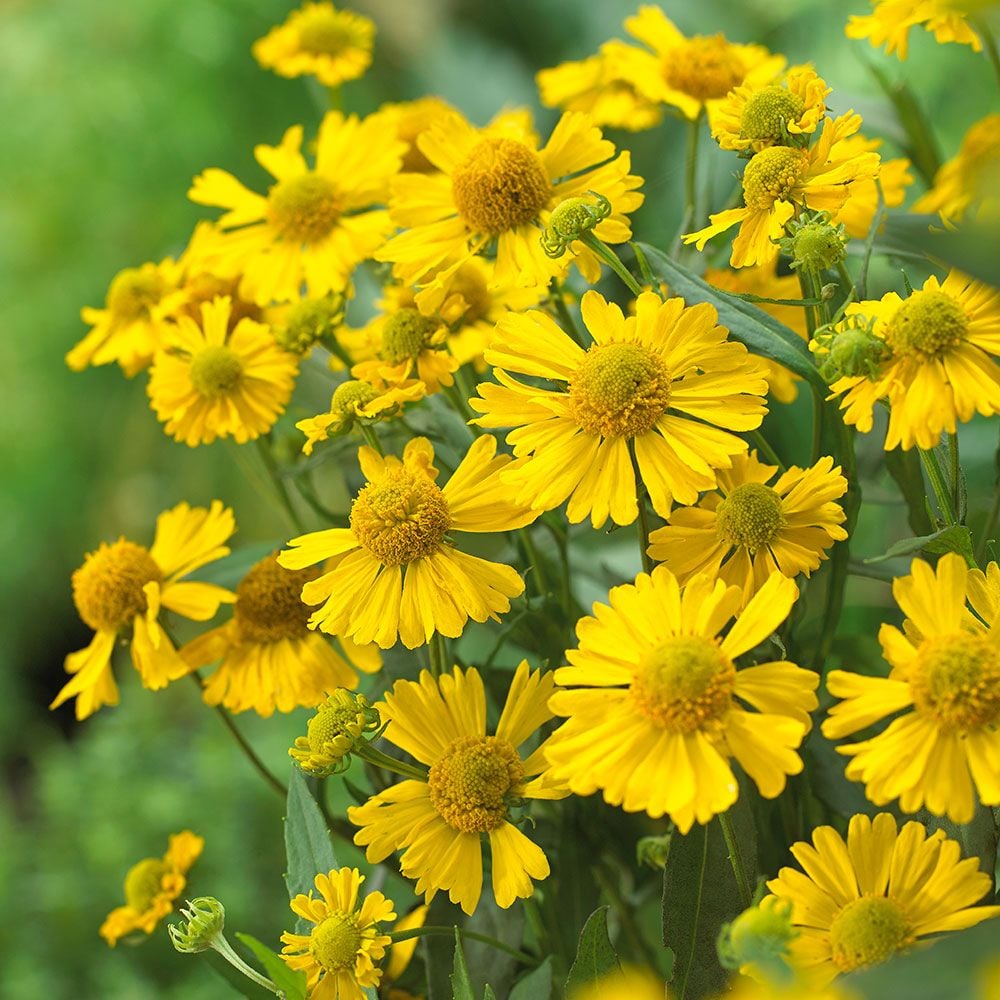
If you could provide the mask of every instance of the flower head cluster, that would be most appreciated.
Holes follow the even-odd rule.
[[[374,738],[383,728],[379,713],[364,696],[338,689],[317,707],[315,715],[308,721],[306,737],[297,737],[289,754],[303,771],[315,777],[325,777],[346,770],[350,763],[351,754],[363,740]]]

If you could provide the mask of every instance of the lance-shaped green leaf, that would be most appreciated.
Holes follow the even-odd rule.
[[[534,970],[517,982],[510,993],[509,1000],[550,1000],[552,992],[553,981],[552,970],[552,960],[550,956]]]
[[[963,525],[953,525],[927,535],[903,539],[890,546],[883,554],[863,560],[868,564],[878,563],[896,557],[922,552],[933,554],[943,554],[947,552],[955,552],[970,560],[973,554],[971,536],[968,528]]]
[[[307,991],[307,978],[305,972],[291,969],[277,954],[251,935],[238,932],[235,935],[237,939],[252,951],[263,967],[266,974],[284,994],[287,1000],[305,1000]]]
[[[472,987],[467,964],[462,945],[459,928],[455,926],[455,940],[454,963],[451,979],[453,1000],[476,1000]]]
[[[580,935],[576,956],[566,981],[565,990],[568,996],[574,990],[593,982],[609,973],[620,969],[620,963],[609,937],[607,924],[608,906],[603,906],[594,911],[587,920]]]
[[[320,873],[326,873],[339,867],[322,814],[306,783],[306,779],[297,768],[291,767],[285,821],[285,837],[287,864],[285,879],[290,899],[299,894],[308,894],[314,887],[315,876]],[[296,933],[308,932],[308,923],[300,918],[297,923]]]

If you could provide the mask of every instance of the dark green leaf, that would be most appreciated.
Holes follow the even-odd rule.
[[[442,935],[423,936],[419,941],[418,950],[424,964],[426,975],[426,993],[428,1000],[451,1000],[452,995],[451,972],[454,956],[454,943],[448,936]],[[426,924],[436,926],[456,926],[464,917],[460,909],[450,902],[446,893],[438,893],[432,901],[426,916]]]
[[[598,979],[602,976],[620,969],[619,959],[610,941],[607,924],[608,906],[603,906],[594,911],[587,920],[580,935],[576,956],[570,969],[565,988],[567,994]]]
[[[954,267],[975,278],[995,286],[1000,284],[1000,269],[997,264],[1000,253],[1000,236],[995,228],[982,224],[968,223],[955,230],[944,230],[937,215],[898,214],[890,216],[875,241],[876,250],[896,257],[910,257],[919,256],[949,267]]]
[[[285,837],[287,864],[285,879],[290,899],[299,894],[307,894],[314,886],[315,875],[325,873],[338,867],[325,822],[301,772],[293,766],[290,770],[285,823]],[[306,923],[300,918],[297,929],[299,933]]]
[[[970,530],[963,525],[953,525],[928,535],[900,540],[889,547],[884,554],[863,560],[867,564],[878,563],[896,557],[921,551],[931,554],[941,554],[953,551],[965,557],[972,557],[972,544]]]
[[[235,937],[254,953],[267,975],[284,993],[287,1000],[305,1000],[307,989],[307,977],[303,971],[291,969],[278,955],[257,939],[248,934],[236,932]]]
[[[898,486],[907,505],[910,529],[918,536],[930,534],[933,528],[926,506],[926,493],[919,455],[915,449],[907,450],[897,448],[884,453],[883,459],[886,468]]]
[[[496,1000],[495,994],[491,986],[487,984],[484,990],[484,1000]]]
[[[453,1000],[475,1000],[468,969],[462,945],[459,928],[455,926],[455,946],[453,971],[451,975],[452,992]]]
[[[550,1000],[553,982],[552,969],[552,960],[550,956],[534,970],[516,983],[509,995],[509,1000]]]

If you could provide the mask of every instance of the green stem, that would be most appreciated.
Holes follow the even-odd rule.
[[[284,993],[274,982],[258,973],[241,959],[235,952],[223,934],[219,933],[212,941],[211,947],[239,972],[253,982],[280,997],[285,997]]]
[[[744,910],[752,905],[753,895],[747,875],[745,865],[738,841],[727,812],[718,814],[718,818],[725,840],[741,900]]]
[[[227,443],[234,460],[256,493],[264,496],[280,515],[284,519],[289,519],[288,509],[283,503],[273,481],[270,477],[262,475],[242,446],[229,440]],[[295,525],[293,521],[289,520],[289,525],[294,531]]]
[[[349,375],[354,363],[352,359],[346,350],[340,343],[335,334],[332,332],[321,337],[320,343],[332,354],[339,359],[346,369]]]
[[[449,386],[442,386],[445,397],[462,420],[471,436],[475,439],[483,433],[479,426],[469,422],[476,417],[467,404],[467,398],[457,384]]]
[[[519,531],[519,537],[524,547],[528,562],[534,570],[535,578],[540,596],[549,593],[549,588],[545,570],[537,549],[530,534],[530,529],[526,528]]]
[[[682,237],[691,230],[697,215],[697,165],[700,134],[703,110],[699,110],[698,116],[688,122],[685,153],[685,180],[684,209],[679,230],[669,255],[675,257],[682,245]]]
[[[956,510],[958,521],[964,520],[961,499],[961,474],[958,433],[948,433],[948,451],[950,487]]]
[[[958,524],[952,497],[949,492],[944,472],[935,449],[926,450],[920,447],[919,452],[924,469],[936,499],[943,518],[947,526],[953,526]]]
[[[644,283],[654,290],[658,289],[658,283],[652,272],[646,255],[638,243],[630,240],[629,245],[633,251]]]
[[[986,53],[993,68],[998,84],[1000,84],[1000,53],[994,36],[986,21],[978,17],[970,16],[969,20],[981,37]]]
[[[430,671],[435,678],[439,678],[449,670],[447,660],[448,656],[446,647],[445,638],[439,632],[435,631],[432,635],[429,644]]]
[[[646,503],[648,491],[642,478],[638,464],[633,441],[629,440],[628,449],[636,485],[638,516],[638,534],[643,572],[651,573],[653,569],[653,561],[648,552],[650,530],[648,512]]]
[[[851,560],[848,565],[848,572],[850,575],[892,584],[896,577],[890,570],[884,569],[876,565],[869,565],[865,563]]]
[[[580,236],[580,241],[591,250],[605,263],[613,270],[634,295],[638,296],[642,292],[642,288],[617,255],[612,249],[602,242],[591,232],[586,232]]]
[[[306,529],[295,507],[273,455],[270,436],[265,437],[258,437],[256,441],[257,449],[263,463],[274,486],[276,493],[291,524],[300,535],[305,533]]]
[[[404,777],[426,782],[428,777],[426,772],[404,762],[398,760],[378,750],[369,743],[363,743],[357,750],[352,753],[377,767],[394,772]]]
[[[384,456],[384,452],[381,444],[374,430],[374,428],[357,420],[356,425],[361,432],[367,444],[376,451],[379,456]]]
[[[586,349],[587,345],[574,319],[567,306],[563,295],[562,286],[556,282],[551,289],[550,298],[553,308],[564,330],[578,345]]]
[[[515,958],[523,964],[534,967],[538,965],[538,958],[511,947],[493,937],[461,928],[459,932],[461,937],[484,943]],[[425,926],[406,930],[389,932],[388,936],[395,943],[425,936],[446,936],[454,938],[456,928],[452,926],[445,926],[425,925]]]
[[[987,547],[1000,517],[1000,480],[994,488],[993,498],[976,552],[978,562],[984,561],[987,553]]]
[[[781,473],[785,472],[786,467],[774,449],[759,430],[753,430],[747,434],[757,448],[758,453],[763,455],[770,463],[776,465]]]

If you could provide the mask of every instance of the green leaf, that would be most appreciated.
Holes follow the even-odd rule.
[[[640,248],[647,256],[653,273],[667,284],[671,295],[680,295],[688,304],[707,302],[718,310],[720,324],[729,329],[733,339],[742,343],[754,354],[777,362],[808,381],[825,397],[829,390],[813,362],[805,342],[799,335],[763,311],[739,298],[714,287],[655,248],[640,243]]]
[[[956,268],[969,275],[994,286],[1000,284],[1000,268],[997,263],[1000,253],[1000,238],[995,227],[969,221],[955,230],[944,230],[939,216],[906,214],[890,215],[875,240],[875,249],[892,256],[908,258],[925,258],[944,266]]]
[[[305,1000],[307,989],[307,978],[305,972],[291,969],[276,953],[251,935],[237,932],[235,937],[254,953],[267,975],[284,993],[287,1000]]]
[[[580,935],[576,956],[570,970],[565,986],[566,993],[571,994],[573,990],[593,982],[602,976],[620,969],[619,959],[610,941],[607,924],[608,906],[602,906],[592,913],[585,924]]]
[[[965,525],[953,525],[930,534],[901,540],[889,547],[884,554],[863,560],[867,564],[878,563],[896,557],[921,551],[931,554],[943,554],[949,552],[955,552],[970,560],[973,554],[971,534]]]
[[[285,836],[287,867],[285,878],[290,900],[299,894],[308,894],[314,887],[315,876],[320,873],[326,873],[339,867],[322,814],[306,783],[306,779],[297,768],[291,767],[290,771],[285,823]],[[297,924],[297,932],[302,933],[307,924],[301,917]]]
[[[487,984],[484,990],[484,1000],[496,1000],[495,994],[491,986]]]
[[[925,485],[919,456],[916,449],[905,451],[899,447],[884,453],[883,458],[886,469],[899,487],[908,508],[908,518],[911,531],[916,535],[922,536],[932,532],[933,526],[927,511]]]
[[[459,927],[455,926],[455,941],[454,964],[451,980],[453,1000],[475,1000],[468,969],[462,945]]]
[[[552,958],[548,957],[538,967],[515,984],[509,995],[509,1000],[550,1000],[553,985],[552,964]]]

